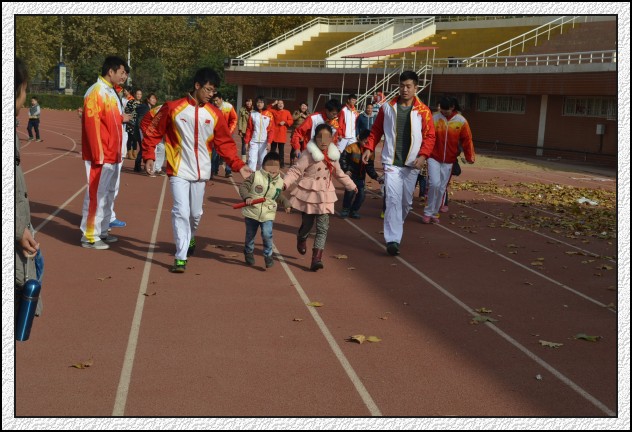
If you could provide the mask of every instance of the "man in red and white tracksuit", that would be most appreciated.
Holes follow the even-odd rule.
[[[461,146],[465,155],[466,161],[472,165],[475,161],[475,155],[471,132],[468,122],[458,111],[457,103],[453,98],[443,97],[439,102],[439,112],[433,116],[436,135],[436,143],[428,161],[428,198],[422,218],[422,223],[439,223],[438,213],[448,211],[444,205],[446,189],[451,176],[453,163],[457,161]]]
[[[325,105],[324,111],[313,114],[306,118],[304,122],[299,127],[295,129],[291,139],[292,153],[291,158],[299,158],[302,151],[304,151],[309,141],[313,138],[315,129],[319,124],[326,123],[332,127],[333,131],[333,142],[337,143],[338,135],[337,129],[339,128],[338,119],[338,115],[341,109],[341,103],[336,99],[330,99]]]
[[[384,234],[388,255],[398,255],[403,232],[404,221],[412,206],[412,198],[420,169],[432,152],[435,144],[435,131],[431,110],[417,97],[418,77],[414,71],[405,71],[400,75],[399,96],[386,103],[381,107],[364,148],[363,161],[366,165],[380,139],[384,136],[382,155],[386,201],[386,208],[384,218]]]
[[[88,186],[84,200],[80,227],[83,234],[81,241],[81,247],[96,249],[109,249],[108,243],[116,242],[118,238],[108,235],[108,231],[116,188],[117,178],[122,160],[123,132],[123,123],[129,121],[130,116],[123,113],[123,106],[114,88],[127,80],[129,67],[123,59],[112,56],[105,59],[100,76],[95,84],[90,87],[85,94],[82,115],[82,157],[85,163]]]
[[[343,153],[347,145],[357,142],[356,123],[359,114],[355,106],[358,97],[354,94],[350,94],[347,98],[346,104],[340,111],[338,115],[338,122],[339,126],[338,133],[338,139],[337,146],[340,152]]]
[[[272,113],[265,108],[265,102],[264,97],[260,96],[256,99],[254,107],[250,114],[247,125],[244,141],[248,148],[248,165],[253,172],[258,171],[261,167],[265,156],[270,149],[271,144],[274,137],[274,118]]]
[[[165,103],[158,112],[147,129],[142,144],[145,166],[148,173],[152,173],[155,157],[155,147],[164,137],[167,160],[167,169],[173,197],[172,222],[176,247],[175,262],[170,271],[182,274],[186,269],[187,259],[195,250],[195,234],[201,218],[205,186],[211,175],[211,162],[212,146],[232,169],[239,171],[244,178],[248,177],[252,172],[239,157],[227,123],[222,112],[209,102],[220,82],[217,72],[209,68],[202,68],[196,72],[194,79],[194,90],[186,97]]]

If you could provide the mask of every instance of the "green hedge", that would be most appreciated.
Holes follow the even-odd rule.
[[[38,94],[29,94],[25,103],[26,108],[30,107],[30,101],[32,97],[36,97],[41,108],[64,110],[75,110],[83,106],[83,96],[71,95]]]

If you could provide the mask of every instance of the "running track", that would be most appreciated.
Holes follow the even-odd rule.
[[[386,256],[382,234],[381,201],[368,194],[359,220],[332,217],[322,272],[309,272],[310,253],[303,257],[295,251],[295,237],[301,216],[279,212],[275,224],[276,266],[265,271],[258,237],[254,269],[243,264],[243,217],[230,205],[238,201],[238,175],[209,182],[196,253],[184,274],[169,274],[174,252],[170,220],[171,198],[167,177],[152,178],[132,172],[132,161],[125,161],[115,212],[129,226],[112,231],[120,240],[108,251],[81,249],[79,224],[86,181],[80,154],[80,124],[75,113],[44,110],[41,130],[44,143],[22,141],[22,162],[28,184],[33,223],[46,260],[43,315],[35,320],[29,342],[15,343],[15,417],[63,416],[189,416],[502,417],[616,417],[618,413],[618,340],[616,242],[591,238],[588,243],[547,232],[503,228],[490,222],[514,209],[505,198],[457,192],[440,226],[420,224],[421,205],[417,202],[405,225],[400,257]],[[592,174],[548,171],[537,174],[540,181],[595,187]],[[506,181],[533,181],[533,173],[493,172]],[[491,309],[495,323],[470,324],[480,307]],[[345,340],[353,334],[377,335],[382,342],[358,344]],[[462,179],[483,180],[490,174],[468,165]],[[599,343],[573,339],[576,333],[602,336]],[[21,111],[20,137],[25,140],[26,111]],[[541,347],[540,339],[564,344],[559,348]],[[82,370],[70,366],[91,359],[94,364]],[[616,181],[602,181],[595,186],[615,189]],[[314,300],[325,304],[320,308],[305,306]],[[544,266],[530,265],[540,257]],[[614,270],[597,269],[606,264]]]

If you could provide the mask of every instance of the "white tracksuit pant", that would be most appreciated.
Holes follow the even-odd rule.
[[[176,249],[175,258],[181,260],[187,260],[187,252],[191,238],[195,236],[203,211],[202,207],[204,196],[206,181],[188,181],[172,175],[169,179],[173,198],[172,219],[172,224]]]
[[[248,165],[250,169],[254,172],[260,169],[262,165],[264,157],[267,153],[267,142],[257,143],[251,140],[248,153]]]
[[[424,210],[424,216],[435,216],[444,202],[444,195],[446,191],[447,185],[451,175],[452,167],[452,163],[442,163],[432,158],[427,159],[428,169],[428,193],[427,204]]]
[[[384,165],[384,181],[386,196],[386,208],[384,218],[384,237],[386,242],[395,242],[400,243],[403,235],[403,227],[404,221],[407,215],[412,208],[413,194],[418,176],[420,171],[414,168],[389,165]]]
[[[82,218],[80,227],[86,241],[90,242],[94,242],[101,237],[107,236],[110,220],[110,215],[114,199],[117,176],[116,171],[120,172],[120,164],[107,164],[93,166],[91,161],[84,161],[88,185],[84,199],[82,213]]]
[[[111,211],[110,222],[116,221],[116,215],[114,209],[114,202],[118,195],[120,186],[120,178],[123,162],[118,164],[118,171],[114,174],[117,176],[114,195],[111,205]],[[125,126],[123,126],[122,141],[122,155],[125,155],[127,152],[127,147],[128,135],[125,130]]]

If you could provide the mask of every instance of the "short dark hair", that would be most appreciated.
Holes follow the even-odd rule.
[[[340,111],[342,107],[340,101],[336,99],[331,99],[325,103],[325,108],[327,111],[331,111],[335,110],[339,112]]]
[[[258,102],[261,101],[264,103],[264,110],[265,108],[265,100],[264,96],[257,96],[255,99],[253,109],[258,112],[260,112],[259,111],[256,105],[257,105]]]
[[[413,72],[415,71],[405,71],[400,74],[399,83],[409,80],[412,80],[415,84],[416,85],[418,84],[419,80],[417,73]]]
[[[358,135],[358,140],[364,140],[368,138],[370,134],[370,130],[368,129],[362,129]]]
[[[265,166],[267,162],[276,162],[280,164],[281,159],[279,154],[276,152],[272,151],[267,153],[263,160],[262,165],[263,166]]]
[[[108,56],[104,61],[101,71],[101,76],[104,77],[107,75],[109,70],[118,71],[122,65],[128,74],[130,70],[129,65],[125,61],[125,60],[117,56]]]
[[[347,100],[356,99],[357,99],[357,95],[352,93],[347,96]]]
[[[15,100],[20,96],[23,84],[28,82],[29,78],[28,70],[25,63],[21,59],[16,57],[15,60]]]
[[[439,101],[439,104],[440,108],[446,110],[451,108],[454,107],[454,103],[453,98],[447,96],[443,96]]]
[[[34,100],[38,101],[38,97],[36,96],[32,96],[31,99]]]
[[[223,100],[223,97],[221,93],[220,92],[216,92],[213,96],[213,100],[215,98],[219,98]]]
[[[329,124],[325,123],[320,123],[315,129],[313,138],[322,130],[326,128],[333,137],[333,130],[331,126]]]
[[[220,79],[217,73],[212,69],[207,67],[197,70],[193,79],[193,86],[196,82],[202,86],[209,84],[213,85],[217,88],[220,84]]]

